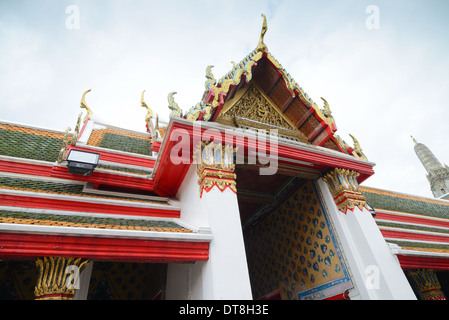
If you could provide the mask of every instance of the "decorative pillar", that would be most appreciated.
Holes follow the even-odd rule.
[[[67,257],[45,257],[36,259],[36,265],[39,272],[34,292],[35,294],[36,300],[72,300],[75,294],[75,290],[79,288],[79,276],[82,269],[88,264],[88,260],[79,258]]]
[[[356,171],[338,168],[336,168],[323,176],[323,180],[325,181],[329,188],[336,204],[339,210],[346,214],[348,209],[353,211],[356,206],[362,211],[364,207],[368,210],[365,197],[361,193],[357,179],[360,174]]]
[[[417,269],[409,272],[410,277],[414,282],[419,290],[423,299],[426,300],[446,300],[444,293],[441,290],[441,286],[434,270],[430,269]]]
[[[236,176],[234,172],[235,169],[234,156],[236,149],[229,145],[224,146],[220,143],[216,144],[212,142],[200,142],[194,152],[194,159],[197,164],[197,173],[199,177],[198,183],[200,188],[200,197],[202,197],[204,192],[209,192],[213,187],[217,187],[222,193],[227,187],[235,193],[237,192],[236,185]]]

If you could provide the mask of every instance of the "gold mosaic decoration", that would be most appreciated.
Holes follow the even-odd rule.
[[[336,204],[339,210],[346,213],[348,209],[352,211],[356,206],[362,211],[364,207],[368,210],[365,197],[362,194],[357,180],[359,173],[355,171],[340,168],[336,168],[325,175],[323,179],[328,186]]]
[[[76,287],[70,284],[76,284],[78,280],[79,274],[84,267],[88,264],[88,260],[70,257],[44,257],[36,259],[36,266],[39,272],[36,286],[34,292],[37,300],[69,300],[73,299]],[[79,272],[69,271],[74,269],[78,270]]]
[[[346,283],[346,288],[351,286],[345,265],[325,213],[322,208],[313,181],[308,181],[303,184],[278,207],[270,213],[262,220],[244,232],[247,256],[253,295],[256,299],[280,289],[281,298],[289,300],[312,298],[319,299],[321,290]]]
[[[229,145],[216,144],[212,142],[200,142],[194,151],[194,159],[197,164],[198,183],[200,187],[200,198],[204,191],[208,192],[215,186],[219,188],[222,192],[227,188],[230,188],[233,192],[237,193],[236,184],[236,175],[234,172],[235,169],[234,156],[236,150],[233,146]]]
[[[417,286],[424,300],[447,300],[444,294],[441,290],[441,286],[439,281],[434,270],[430,269],[417,269],[409,272],[409,274]]]

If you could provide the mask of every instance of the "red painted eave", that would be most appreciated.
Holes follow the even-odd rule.
[[[15,258],[47,256],[68,257],[79,257],[95,260],[118,261],[126,262],[130,261],[137,262],[169,262],[182,263],[208,260],[209,254],[209,242],[185,241],[161,240],[157,240],[125,238],[94,237],[90,236],[82,237],[54,235],[11,233],[0,233],[0,258]]]

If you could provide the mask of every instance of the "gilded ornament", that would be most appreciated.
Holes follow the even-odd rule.
[[[363,154],[362,149],[358,141],[355,137],[350,134],[349,134],[352,139],[354,143],[354,151],[352,152],[355,157],[360,159],[363,160],[367,160],[367,157]]]
[[[63,139],[62,143],[62,147],[60,150],[57,162],[60,163],[65,160],[67,153],[67,145],[68,145],[71,138],[70,137],[70,133],[71,129],[70,127],[66,129]]]
[[[361,193],[359,185],[357,181],[359,174],[358,172],[351,170],[339,168],[335,168],[335,169],[323,176],[323,180],[328,186],[336,204],[339,210],[346,213],[348,209],[352,211],[356,206],[361,210],[365,209],[369,210],[366,203],[366,199]]]
[[[174,97],[173,96],[178,92],[170,92],[168,96],[168,100],[169,104],[168,108],[171,110],[172,110],[169,117],[172,118],[180,118],[182,115],[182,111],[179,107],[177,103],[174,101]]]
[[[74,133],[71,140],[71,145],[75,146],[78,139],[80,132],[80,127],[81,123],[82,113],[80,113],[75,127]]]
[[[441,290],[441,285],[434,270],[430,269],[416,269],[418,270],[409,271],[408,273],[411,277],[415,283],[421,294],[424,300],[446,300],[444,293]]]
[[[205,83],[205,90],[208,92],[211,86],[216,84],[216,80],[211,70],[214,66],[213,65],[209,65],[206,69],[206,79],[207,79]]]
[[[197,173],[199,177],[198,182],[200,189],[200,198],[205,190],[207,192],[216,186],[222,191],[228,188],[237,193],[236,184],[236,175],[234,172],[235,169],[234,156],[237,149],[230,145],[215,144],[212,142],[200,142],[194,151],[194,159],[197,165]]]
[[[71,300],[75,293],[76,285],[81,270],[88,264],[88,260],[80,258],[68,257],[44,257],[36,259],[36,266],[38,269],[38,278],[34,293],[36,297],[36,300]]]
[[[144,100],[144,94],[146,90],[143,90],[141,97],[141,106],[147,109],[147,114],[145,118],[145,124],[146,122],[149,126],[150,124],[150,119],[152,119],[153,115],[153,113],[151,109],[146,103]]]
[[[263,23],[261,31],[261,33],[258,45],[256,50],[259,52],[269,51],[266,45],[263,43],[264,37],[268,29],[267,24],[267,22],[265,14],[261,14],[261,15],[263,18]]]
[[[86,117],[85,117],[83,122],[85,122],[89,119],[91,118],[92,114],[93,114],[91,110],[87,105],[85,99],[86,94],[90,92],[92,90],[90,89],[86,91],[85,91],[83,95],[82,94],[81,105],[80,107],[86,109],[87,112]]]

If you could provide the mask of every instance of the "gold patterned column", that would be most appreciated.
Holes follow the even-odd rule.
[[[330,190],[338,209],[344,213],[346,213],[348,209],[352,211],[357,206],[361,211],[365,208],[369,210],[366,204],[366,199],[361,193],[357,180],[359,173],[355,171],[341,168],[336,168],[322,177],[330,189]]]
[[[218,187],[223,192],[227,187],[236,193],[237,192],[235,178],[236,180],[234,157],[236,149],[229,145],[216,144],[212,142],[200,142],[194,152],[194,159],[197,165],[197,173],[199,177],[198,183],[200,187],[200,197],[202,197],[203,191],[209,192],[214,186]]]
[[[446,300],[444,293],[441,290],[441,286],[434,270],[430,269],[417,269],[409,272],[409,274],[420,291],[421,295],[424,300]]]
[[[39,272],[34,292],[36,300],[72,300],[76,289],[78,289],[80,271],[88,264],[88,260],[79,258],[67,257],[44,257],[36,259],[36,266]]]

